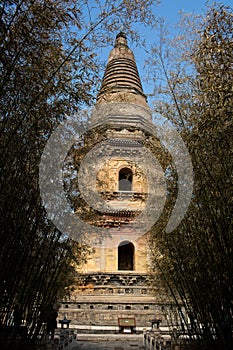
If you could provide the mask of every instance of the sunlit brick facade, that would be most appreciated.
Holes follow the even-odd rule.
[[[150,291],[148,272],[149,262],[149,252],[146,232],[143,232],[143,219],[140,223],[142,228],[141,235],[139,229],[135,230],[134,223],[146,209],[149,188],[148,183],[147,165],[143,149],[147,141],[154,142],[154,146],[159,148],[159,143],[153,136],[153,126],[151,120],[151,114],[142,87],[133,53],[129,48],[124,33],[119,33],[116,39],[115,46],[111,51],[100,91],[97,97],[96,108],[92,116],[92,126],[90,132],[93,137],[85,136],[85,142],[90,143],[94,139],[93,146],[104,141],[104,148],[100,148],[96,158],[98,169],[96,177],[95,189],[104,200],[110,209],[100,212],[94,220],[96,226],[105,229],[107,234],[100,241],[94,245],[94,251],[78,276],[72,296],[63,301],[60,312],[72,320],[72,325],[83,331],[117,331],[119,317],[135,317],[137,332],[150,325],[150,320],[155,317],[162,317],[162,307],[158,297],[156,302]],[[106,152],[107,156],[103,158],[102,152]]]

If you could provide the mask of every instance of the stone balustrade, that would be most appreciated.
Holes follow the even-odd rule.
[[[162,331],[159,329],[155,329],[157,330],[145,330],[143,333],[143,344],[146,350],[171,350],[172,348],[172,341],[171,332],[169,331]]]
[[[104,191],[106,192],[101,192],[101,195],[108,201],[117,200],[121,201],[128,200],[132,201],[141,200],[145,201],[147,199],[148,195],[146,192],[142,192],[124,191],[114,191],[116,192],[110,191]]]
[[[55,332],[54,339],[51,340],[49,335],[46,335],[46,334],[43,329],[42,332],[38,338],[33,347],[32,345],[32,350],[62,350],[70,350],[74,348],[77,344],[76,335],[73,329],[65,329],[57,328]]]
[[[177,328],[173,328],[173,330],[168,330],[157,328],[159,329],[143,330],[143,345],[146,350],[190,350],[190,344],[197,339],[197,335],[191,333],[186,330],[178,330]]]
[[[73,347],[77,344],[76,339],[76,334],[74,334],[73,330],[65,329],[61,329],[60,333],[60,337],[58,347],[57,349],[60,350],[69,350],[73,349]]]

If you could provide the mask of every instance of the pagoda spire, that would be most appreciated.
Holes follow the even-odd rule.
[[[125,33],[121,32],[116,36],[115,44],[114,48],[111,50],[102,83],[100,91],[97,97],[97,104],[116,102],[131,103],[141,105],[148,108],[146,97],[143,91],[134,55],[132,51],[128,48],[127,39]]]

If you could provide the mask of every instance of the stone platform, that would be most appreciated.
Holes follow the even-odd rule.
[[[131,334],[124,335],[126,334],[77,334],[77,346],[71,350],[134,350],[132,349],[142,350],[144,349],[143,342],[143,335],[141,334],[137,335]]]

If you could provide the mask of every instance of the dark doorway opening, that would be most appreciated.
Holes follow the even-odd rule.
[[[134,246],[131,242],[127,241],[122,241],[118,247],[118,270],[134,270]]]
[[[132,170],[128,168],[124,167],[126,168],[122,168],[119,172],[119,191],[132,191],[132,181],[133,177]]]

